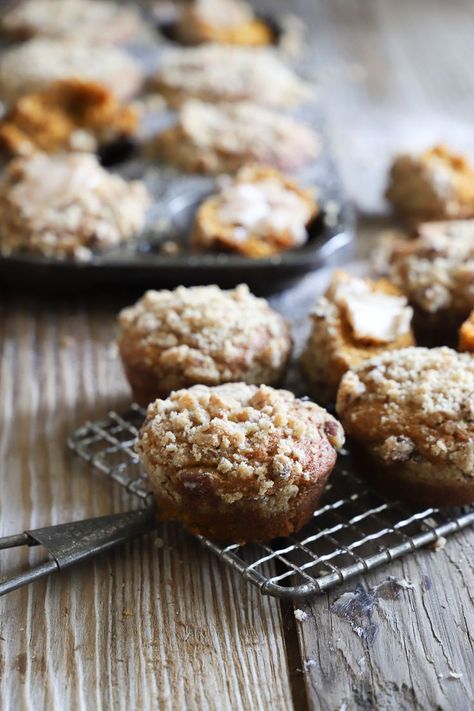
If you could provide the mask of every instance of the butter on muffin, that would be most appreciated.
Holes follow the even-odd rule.
[[[54,83],[46,88],[22,97],[13,104],[0,123],[0,153],[8,155],[28,155],[38,150],[53,153],[61,151],[95,151],[99,148],[131,137],[137,131],[138,115],[134,107],[121,105],[116,96],[104,86],[90,81],[78,79],[66,79]]]
[[[82,39],[104,43],[121,43],[132,39],[144,26],[139,16],[130,6],[126,7],[115,3],[101,0],[22,0],[1,16],[0,23],[0,31],[9,37],[21,40],[37,37],[59,38],[76,37],[79,31]]]
[[[61,39],[35,38],[3,52],[0,62],[0,99],[8,103],[14,102],[21,96],[32,93],[44,88],[57,80],[73,78],[98,82],[106,86],[121,100],[126,100],[137,94],[143,84],[144,76],[143,70],[133,58],[120,48],[82,41],[72,38]]]
[[[410,325],[413,312],[401,291],[387,280],[374,281],[355,277],[343,271],[337,271],[333,276],[325,295],[319,301],[311,314],[312,331],[300,360],[301,368],[315,399],[322,402],[334,402],[341,378],[347,370],[382,352],[414,345],[414,338]]]
[[[474,219],[433,223],[425,223],[419,226],[417,239],[397,241],[390,249],[387,262],[387,275],[407,296],[410,302],[415,308],[415,332],[418,338],[428,345],[443,345],[455,340],[460,325],[474,307]]]
[[[179,106],[188,99],[197,99],[210,102],[252,101],[258,104],[276,107],[288,108],[299,105],[311,97],[311,89],[287,66],[281,60],[272,49],[229,47],[213,44],[209,44],[193,49],[173,49],[165,53],[159,71],[151,80],[151,87],[163,95],[169,104],[174,107]]]
[[[259,46],[272,44],[274,34],[265,22],[256,17],[249,3],[244,0],[194,0],[182,6],[179,18],[173,29],[176,39],[183,44],[194,45],[209,42],[215,42],[230,45]]]
[[[203,201],[197,212],[191,238],[192,245],[200,249],[218,248],[237,252],[252,258],[267,257],[303,245],[308,239],[307,227],[319,212],[319,208],[311,192],[300,187],[277,170],[254,166],[246,166],[239,171],[234,180],[226,177],[221,180],[221,190]]]
[[[276,390],[270,387],[233,383],[214,387],[200,385],[173,392],[166,400],[158,400],[149,406],[146,420],[139,434],[137,448],[156,498],[161,519],[181,521],[193,533],[226,542],[260,542],[287,535],[299,530],[309,519],[318,506],[323,489],[336,460],[336,449],[343,445],[344,437],[341,425],[323,409],[311,402],[303,402],[286,390]]]
[[[277,384],[282,378],[292,345],[289,326],[283,317],[271,309],[266,301],[251,294],[245,284],[227,292],[214,285],[185,288],[181,286],[173,290],[147,291],[136,304],[121,311],[119,318],[120,329],[119,348],[125,371],[137,402],[147,404],[158,397],[165,397],[173,390],[197,384],[215,385],[228,382],[241,381],[253,384]]]
[[[462,325],[460,329],[459,336],[459,350],[462,351],[474,352],[474,311],[472,311],[470,315],[466,321]]]
[[[439,145],[419,155],[404,154],[397,157],[391,167],[386,197],[396,212],[410,224],[416,224],[421,222],[465,218],[474,216],[474,170],[465,157],[451,153],[445,146]]]
[[[176,124],[158,134],[152,142],[152,149],[159,157],[187,172],[218,173],[234,173],[245,164],[252,163],[274,167],[283,171],[291,171],[300,168],[318,155],[320,146],[318,137],[307,125],[291,117],[279,114],[249,102],[226,103],[215,105],[195,100],[188,100],[179,110]]]
[[[60,154],[53,156],[37,152],[32,157],[13,159],[0,183],[0,251],[4,254],[20,252],[61,259],[70,258],[81,260],[90,259],[94,252],[100,252],[132,237],[143,228],[150,198],[142,181],[127,182],[117,175],[112,175],[102,168],[93,154]]]
[[[474,502],[474,358],[469,354],[460,354],[448,348],[409,348],[385,353],[361,364],[343,377],[337,396],[337,408],[347,435],[357,441],[370,456],[371,465],[364,468],[375,484],[395,497],[426,505],[439,506],[462,505]]]

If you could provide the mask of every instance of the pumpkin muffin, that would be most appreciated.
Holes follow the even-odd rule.
[[[374,483],[395,497],[430,506],[445,506],[471,504],[474,500],[474,358],[469,354],[460,354],[448,348],[443,347],[434,349],[410,348],[385,353],[361,364],[344,375],[337,395],[337,408],[347,435],[357,441],[369,455],[371,464],[365,468]]]
[[[474,352],[474,310],[470,315],[468,319],[462,324],[459,335],[459,350],[463,351]]]
[[[311,402],[303,402],[286,390],[276,390],[270,387],[233,383],[214,387],[200,385],[174,392],[165,400],[158,400],[149,406],[146,420],[139,434],[137,449],[156,497],[160,519],[181,521],[191,532],[220,541],[241,543],[262,542],[298,531],[309,519],[317,507],[327,479],[336,461],[336,449],[343,445],[344,437],[341,425],[323,409]]]
[[[216,105],[190,99],[180,108],[175,126],[158,133],[153,142],[152,149],[158,157],[188,172],[215,173],[234,173],[245,164],[252,163],[274,167],[283,171],[297,170],[319,154],[319,139],[307,125],[293,118],[265,109],[250,102],[225,103]]]
[[[340,381],[345,372],[365,360],[386,351],[414,345],[414,339],[410,324],[413,313],[401,291],[387,280],[383,279],[376,281],[354,277],[343,271],[339,271],[334,274],[328,289],[311,313],[312,331],[300,360],[300,365],[314,398],[321,402],[334,402]]]
[[[54,83],[48,87],[37,92],[24,96],[15,103],[0,122],[0,153],[10,156],[15,155],[27,155],[39,150],[49,153],[64,151],[84,150],[93,152],[104,146],[130,138],[137,129],[138,116],[136,110],[129,106],[122,106],[114,94],[104,86],[90,81],[78,79],[66,79]]]
[[[132,237],[143,228],[150,200],[147,190],[141,181],[127,182],[117,175],[112,175],[102,168],[93,154],[60,154],[53,156],[38,152],[31,157],[13,159],[0,183],[0,249],[3,254],[20,253],[35,254],[59,259],[70,258],[81,260],[90,259],[94,252],[100,252]]]
[[[390,249],[387,267],[388,276],[406,295],[415,309],[415,332],[420,340],[427,345],[441,345],[453,343],[457,340],[457,332],[462,322],[474,308],[474,219],[433,223],[425,223],[419,226],[416,239],[396,241]]]
[[[142,69],[130,55],[116,47],[81,41],[74,38],[60,39],[36,38],[5,51],[0,60],[0,98],[7,103],[12,103],[22,96],[33,93],[46,87],[57,80],[74,78],[101,83],[113,92],[119,100],[126,100],[137,94],[143,84],[144,76]]]
[[[173,34],[177,40],[186,45],[196,45],[208,42],[213,42],[230,45],[257,46],[268,45],[273,42],[273,33],[266,23],[255,16],[250,4],[242,0],[196,0],[182,5],[179,19],[173,27]]]
[[[174,290],[148,291],[135,305],[122,310],[119,316],[120,329],[119,348],[125,371],[137,402],[144,406],[158,397],[165,397],[173,390],[197,384],[215,385],[228,382],[241,381],[253,384],[277,384],[282,378],[292,345],[289,328],[284,318],[271,309],[266,301],[251,294],[245,284],[226,292],[215,286],[186,287],[181,286]]]
[[[439,145],[419,155],[401,155],[395,159],[390,171],[389,182],[386,192],[386,197],[396,212],[409,224],[417,224],[421,222],[465,218],[474,216],[474,170],[464,157],[450,152],[445,146]]]
[[[252,258],[267,257],[303,245],[308,239],[307,227],[319,212],[318,206],[311,192],[300,187],[277,170],[253,166],[248,166],[241,169],[234,180],[222,177],[220,191],[206,199],[200,206],[196,215],[191,240],[192,244],[199,249],[215,248],[233,251]]]
[[[61,38],[77,36],[78,30],[83,39],[105,43],[121,43],[131,39],[144,27],[138,15],[130,6],[126,7],[115,3],[101,0],[25,0],[16,4],[0,18],[0,31],[12,39],[23,40],[35,37]]]
[[[272,49],[232,47],[213,44],[209,44],[193,49],[178,49],[170,50],[164,55],[159,72],[151,79],[151,87],[161,93],[171,106],[176,107],[188,99],[197,99],[210,102],[252,101],[258,104],[276,107],[289,108],[300,104],[311,97],[311,89],[290,68],[285,65]]]

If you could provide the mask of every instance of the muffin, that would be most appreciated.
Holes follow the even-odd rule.
[[[60,39],[36,38],[5,51],[0,60],[0,99],[8,103],[12,103],[22,96],[33,93],[44,88],[56,80],[73,78],[98,82],[106,86],[121,100],[127,100],[136,94],[142,86],[144,77],[142,69],[130,55],[118,48],[80,41],[74,38]]]
[[[337,408],[347,435],[357,441],[369,455],[370,463],[365,469],[375,484],[395,497],[430,506],[464,505],[474,501],[474,358],[469,354],[460,354],[446,347],[432,349],[410,348],[385,353],[361,364],[344,375],[337,395]]]
[[[124,7],[113,2],[105,2],[101,0],[26,0],[16,4],[0,18],[0,31],[12,39],[23,40],[36,37],[61,38],[75,37],[80,29],[82,39],[103,43],[117,43],[129,41],[143,26],[138,14],[129,7]]]
[[[395,160],[390,171],[386,197],[396,212],[408,223],[415,224],[422,222],[464,218],[474,216],[474,170],[464,157],[451,153],[446,147],[439,145],[419,155],[400,155]]]
[[[386,351],[414,345],[414,339],[410,324],[413,313],[401,291],[385,279],[375,281],[355,277],[339,270],[334,275],[326,292],[311,313],[312,331],[300,360],[301,369],[316,401],[328,403],[335,401],[338,387],[344,373],[363,361]]]
[[[410,302],[415,308],[415,318],[414,323],[417,340],[427,345],[442,345],[457,341],[457,331],[463,321],[474,307],[474,219],[434,223],[425,223],[419,226],[416,239],[408,241],[404,240],[397,242],[392,246],[388,259],[388,276],[407,296]]]
[[[241,543],[260,542],[287,535],[299,530],[309,519],[317,507],[327,479],[336,461],[336,450],[345,442],[341,425],[323,409],[311,402],[303,402],[286,390],[276,390],[265,385],[257,386],[238,382],[212,387],[201,385],[172,392],[167,399],[156,401],[149,406],[146,420],[139,434],[137,449],[148,476],[157,501],[161,520],[178,520],[194,533],[220,541]]]
[[[222,178],[219,193],[208,197],[200,206],[196,214],[191,240],[193,246],[199,249],[217,248],[236,252],[252,258],[267,257],[303,245],[308,239],[307,227],[319,212],[318,206],[311,192],[300,187],[277,170],[253,166],[248,166],[241,169],[234,179]]]
[[[125,371],[137,402],[147,404],[158,397],[166,397],[171,390],[198,384],[215,385],[228,382],[242,381],[252,384],[266,383],[270,385],[278,383],[282,378],[292,345],[289,328],[284,318],[271,309],[266,301],[251,294],[245,284],[226,292],[215,286],[186,287],[181,286],[174,290],[149,291],[134,305],[123,310],[119,316],[120,331],[119,348]]]
[[[260,107],[250,102],[225,103],[216,105],[189,99],[180,109],[174,126],[159,133],[154,139],[152,149],[159,157],[188,172],[216,173],[223,172],[234,173],[245,164],[252,163],[274,167],[283,171],[291,171],[300,168],[319,154],[319,140],[315,133],[305,124],[297,120]]]
[[[28,155],[38,150],[50,153],[79,150],[94,152],[101,147],[129,139],[136,132],[138,119],[137,111],[129,106],[123,106],[112,92],[104,86],[90,81],[78,79],[66,79],[54,83],[46,88],[22,97],[13,105],[0,122],[0,153],[7,156],[18,155]]]
[[[0,250],[3,254],[26,253],[61,259],[68,258],[83,260],[90,259],[94,252],[100,252],[132,237],[143,228],[150,199],[142,181],[127,182],[117,175],[112,175],[102,168],[92,154],[60,154],[53,156],[38,152],[31,157],[13,159],[0,182],[0,218],[2,226],[0,233]]]
[[[183,5],[178,22],[173,27],[174,37],[183,44],[196,45],[207,42],[215,42],[231,45],[258,46],[271,44],[273,40],[273,33],[266,23],[256,17],[249,3],[242,0],[196,0]]]
[[[462,325],[460,329],[459,336],[459,350],[466,351],[474,353],[474,311],[472,311],[469,317]]]
[[[231,47],[213,44],[209,44],[193,49],[180,49],[170,50],[164,55],[159,71],[151,80],[151,87],[161,93],[172,107],[180,106],[186,99],[197,99],[210,102],[218,102],[251,101],[257,104],[287,108],[300,104],[311,96],[311,89],[294,72],[281,61],[273,50],[262,48]]]

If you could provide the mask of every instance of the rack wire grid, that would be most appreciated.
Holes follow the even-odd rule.
[[[376,491],[357,475],[355,461],[349,452],[343,451],[324,493],[321,507],[315,511],[310,522],[297,534],[265,544],[220,545],[201,536],[196,536],[203,546],[260,589],[262,593],[281,598],[301,598],[321,593],[357,575],[362,574],[438,540],[474,523],[474,507],[448,510],[414,508],[386,498]],[[86,423],[69,437],[70,448],[96,470],[115,481],[148,506],[154,499],[147,485],[146,475],[133,448],[146,412],[136,404],[126,413],[121,415],[112,410],[104,420]]]

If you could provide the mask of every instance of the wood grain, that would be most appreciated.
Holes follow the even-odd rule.
[[[0,600],[1,709],[73,708],[78,709],[209,709],[292,708],[279,603],[263,597],[203,551],[198,544],[175,527],[162,530],[163,547],[158,548],[152,536],[75,569],[6,596]],[[83,306],[31,301],[18,302],[3,297],[0,318],[0,441],[2,492],[0,502],[1,536],[31,527],[116,511],[130,504],[115,485],[96,477],[92,479],[82,462],[72,460],[65,448],[67,434],[82,420],[103,415],[110,406],[119,407],[129,399],[113,342],[114,316],[119,303]],[[2,552],[1,575],[41,558],[39,550]]]

